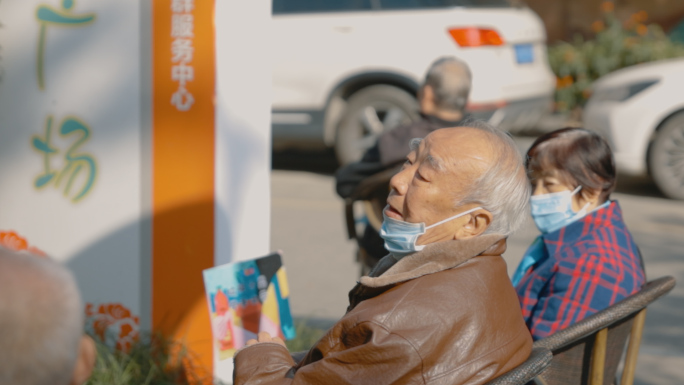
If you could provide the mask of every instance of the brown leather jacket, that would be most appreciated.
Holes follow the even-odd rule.
[[[524,323],[516,294],[507,275],[506,265],[501,255],[505,250],[505,239],[499,235],[485,235],[467,240],[456,240],[428,245],[421,251],[397,261],[389,255],[350,292],[350,304],[347,314],[317,342],[300,363],[296,364],[285,347],[272,343],[262,343],[239,350],[235,357],[234,384],[419,384],[472,385],[485,383],[522,363],[531,353],[532,339]]]

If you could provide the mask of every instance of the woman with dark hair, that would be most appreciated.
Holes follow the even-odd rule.
[[[607,143],[597,134],[581,128],[566,128],[543,135],[536,140],[528,151],[526,165],[533,192],[530,200],[532,217],[541,233],[526,252],[512,279],[520,300],[524,318],[535,340],[545,337],[611,305],[638,291],[646,280],[639,251],[623,220],[619,204],[609,198],[616,185],[616,172],[612,153]]]

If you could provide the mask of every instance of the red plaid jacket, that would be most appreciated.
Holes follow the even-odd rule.
[[[638,291],[645,282],[645,275],[639,251],[624,223],[621,210],[618,203],[614,201],[606,207],[597,210],[557,231],[542,235],[546,257],[530,268],[516,287],[525,320],[534,340],[543,338],[569,326],[613,304]]]

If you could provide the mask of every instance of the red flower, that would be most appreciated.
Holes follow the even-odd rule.
[[[598,33],[604,30],[605,29],[605,25],[603,21],[599,20],[597,20],[593,22],[591,27],[593,31],[593,32]]]
[[[637,33],[641,36],[645,36],[648,32],[648,28],[647,26],[643,24],[639,24],[636,29]]]
[[[15,251],[25,251],[31,254],[42,257],[47,257],[47,254],[39,249],[33,246],[29,246],[28,241],[17,233],[13,231],[0,231],[0,245],[10,250]]]
[[[103,304],[99,306],[98,313],[101,314],[105,314],[109,316],[115,320],[119,320],[129,318],[131,317],[131,312],[126,308],[122,305],[117,303],[112,303],[110,304]]]
[[[611,1],[606,1],[601,4],[601,10],[605,13],[610,13],[614,11],[614,7],[615,7],[614,3]]]
[[[7,232],[0,232],[0,245],[1,245],[11,250],[16,251],[22,251],[28,249],[28,243],[25,238],[21,237],[17,233],[13,231]]]
[[[94,312],[94,304],[87,303],[85,310],[86,316],[92,319],[92,331],[101,341],[105,342],[109,330],[116,332],[116,348],[122,351],[127,352],[131,349],[132,345],[138,340],[139,336],[138,330],[139,326],[139,317],[132,315],[129,309],[118,303],[113,303],[101,304]]]

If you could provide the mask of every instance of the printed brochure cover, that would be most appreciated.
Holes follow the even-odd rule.
[[[215,347],[218,351],[219,360],[231,359],[235,351],[245,345],[246,341],[255,338],[258,332],[265,331],[284,340],[295,338],[295,331],[289,305],[289,289],[281,254],[277,252],[260,258],[227,264],[204,270],[203,274],[211,319]]]

